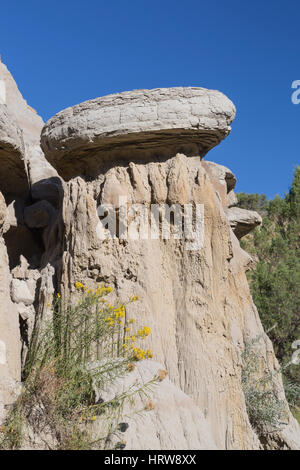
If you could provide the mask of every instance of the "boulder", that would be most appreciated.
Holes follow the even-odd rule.
[[[30,206],[27,206],[24,210],[24,221],[26,225],[30,228],[43,228],[47,226],[50,222],[52,217],[55,213],[55,209],[53,207],[49,202],[45,200],[41,200]]]
[[[32,185],[31,190],[31,195],[34,200],[45,200],[49,202],[53,206],[56,208],[60,208],[63,197],[63,183],[62,179],[57,176],[47,178],[38,180]]]
[[[29,266],[29,264],[26,258],[22,255],[20,257],[20,264],[15,267],[11,272],[12,276],[17,279],[26,279]]]
[[[12,300],[16,303],[22,303],[25,305],[32,305],[35,299],[35,294],[36,282],[33,278],[26,281],[14,278],[11,283],[11,294]]]
[[[110,164],[113,160],[141,158],[141,159],[163,157],[168,158],[180,152],[190,155],[204,155],[228,135],[231,129],[230,125],[235,115],[235,108],[232,102],[220,92],[196,87],[180,87],[149,90],[138,90],[111,95],[88,101],[62,111],[48,121],[43,129],[41,139],[42,148],[48,161],[57,169],[60,175],[67,179],[77,174],[95,175],[95,168],[104,163]]]
[[[227,209],[226,213],[230,224],[237,238],[239,239],[246,235],[258,226],[262,224],[262,217],[255,211],[248,210],[237,207],[232,207]]]
[[[231,170],[224,166],[215,163],[210,161],[203,161],[202,164],[208,174],[215,189],[224,207],[229,207],[236,204],[236,197],[233,191],[237,180],[235,176]]]
[[[16,267],[12,269],[11,273],[14,279],[32,279],[36,281],[41,277],[39,270],[35,269],[31,269],[27,260],[22,254],[20,257],[20,263]]]

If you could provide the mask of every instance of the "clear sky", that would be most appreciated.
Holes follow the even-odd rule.
[[[23,95],[45,120],[64,108],[98,96],[132,89],[180,86],[199,86],[220,90],[233,100],[237,108],[237,116],[232,126],[232,132],[228,138],[208,154],[206,158],[230,167],[238,177],[237,191],[265,193],[270,197],[285,193],[289,188],[295,166],[300,163],[300,106],[291,103],[291,82],[300,78],[300,0],[183,0],[151,0],[52,0],[46,3],[39,0],[1,1],[0,14],[0,51],[4,61],[14,76]]]

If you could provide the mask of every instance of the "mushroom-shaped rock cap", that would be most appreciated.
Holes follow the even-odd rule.
[[[99,163],[125,159],[166,158],[180,152],[190,155],[204,155],[230,133],[230,125],[235,116],[235,106],[225,95],[217,91],[193,87],[179,87],[148,90],[138,90],[110,95],[85,102],[62,111],[49,120],[44,126],[41,139],[42,147],[47,159],[59,172],[63,177],[68,178],[80,173],[85,173],[88,167],[95,169]]]
[[[22,134],[16,122],[8,112],[6,105],[0,104],[0,175],[0,191],[6,195],[12,194],[15,195],[22,195],[27,191],[28,186],[23,157],[23,147]]]

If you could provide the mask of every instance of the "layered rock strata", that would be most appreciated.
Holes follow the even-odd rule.
[[[230,133],[230,125],[235,115],[235,108],[232,102],[220,92],[195,87],[179,88],[140,90],[111,95],[82,103],[59,113],[48,122],[42,133],[42,146],[47,158],[65,179],[81,174],[93,176],[96,164],[105,162],[109,165],[113,159],[131,160],[135,158],[167,158],[180,152],[190,155],[204,155]],[[93,160],[87,153],[87,149],[94,152]]]

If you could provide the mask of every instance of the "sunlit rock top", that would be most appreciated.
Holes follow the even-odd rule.
[[[148,90],[138,90],[110,95],[85,102],[62,111],[49,120],[43,128],[41,141],[43,150],[49,162],[66,178],[85,172],[92,160],[94,165],[121,159],[167,158],[179,152],[189,155],[204,155],[228,135],[231,129],[230,125],[235,116],[235,107],[227,97],[218,91],[194,87],[179,87]]]

